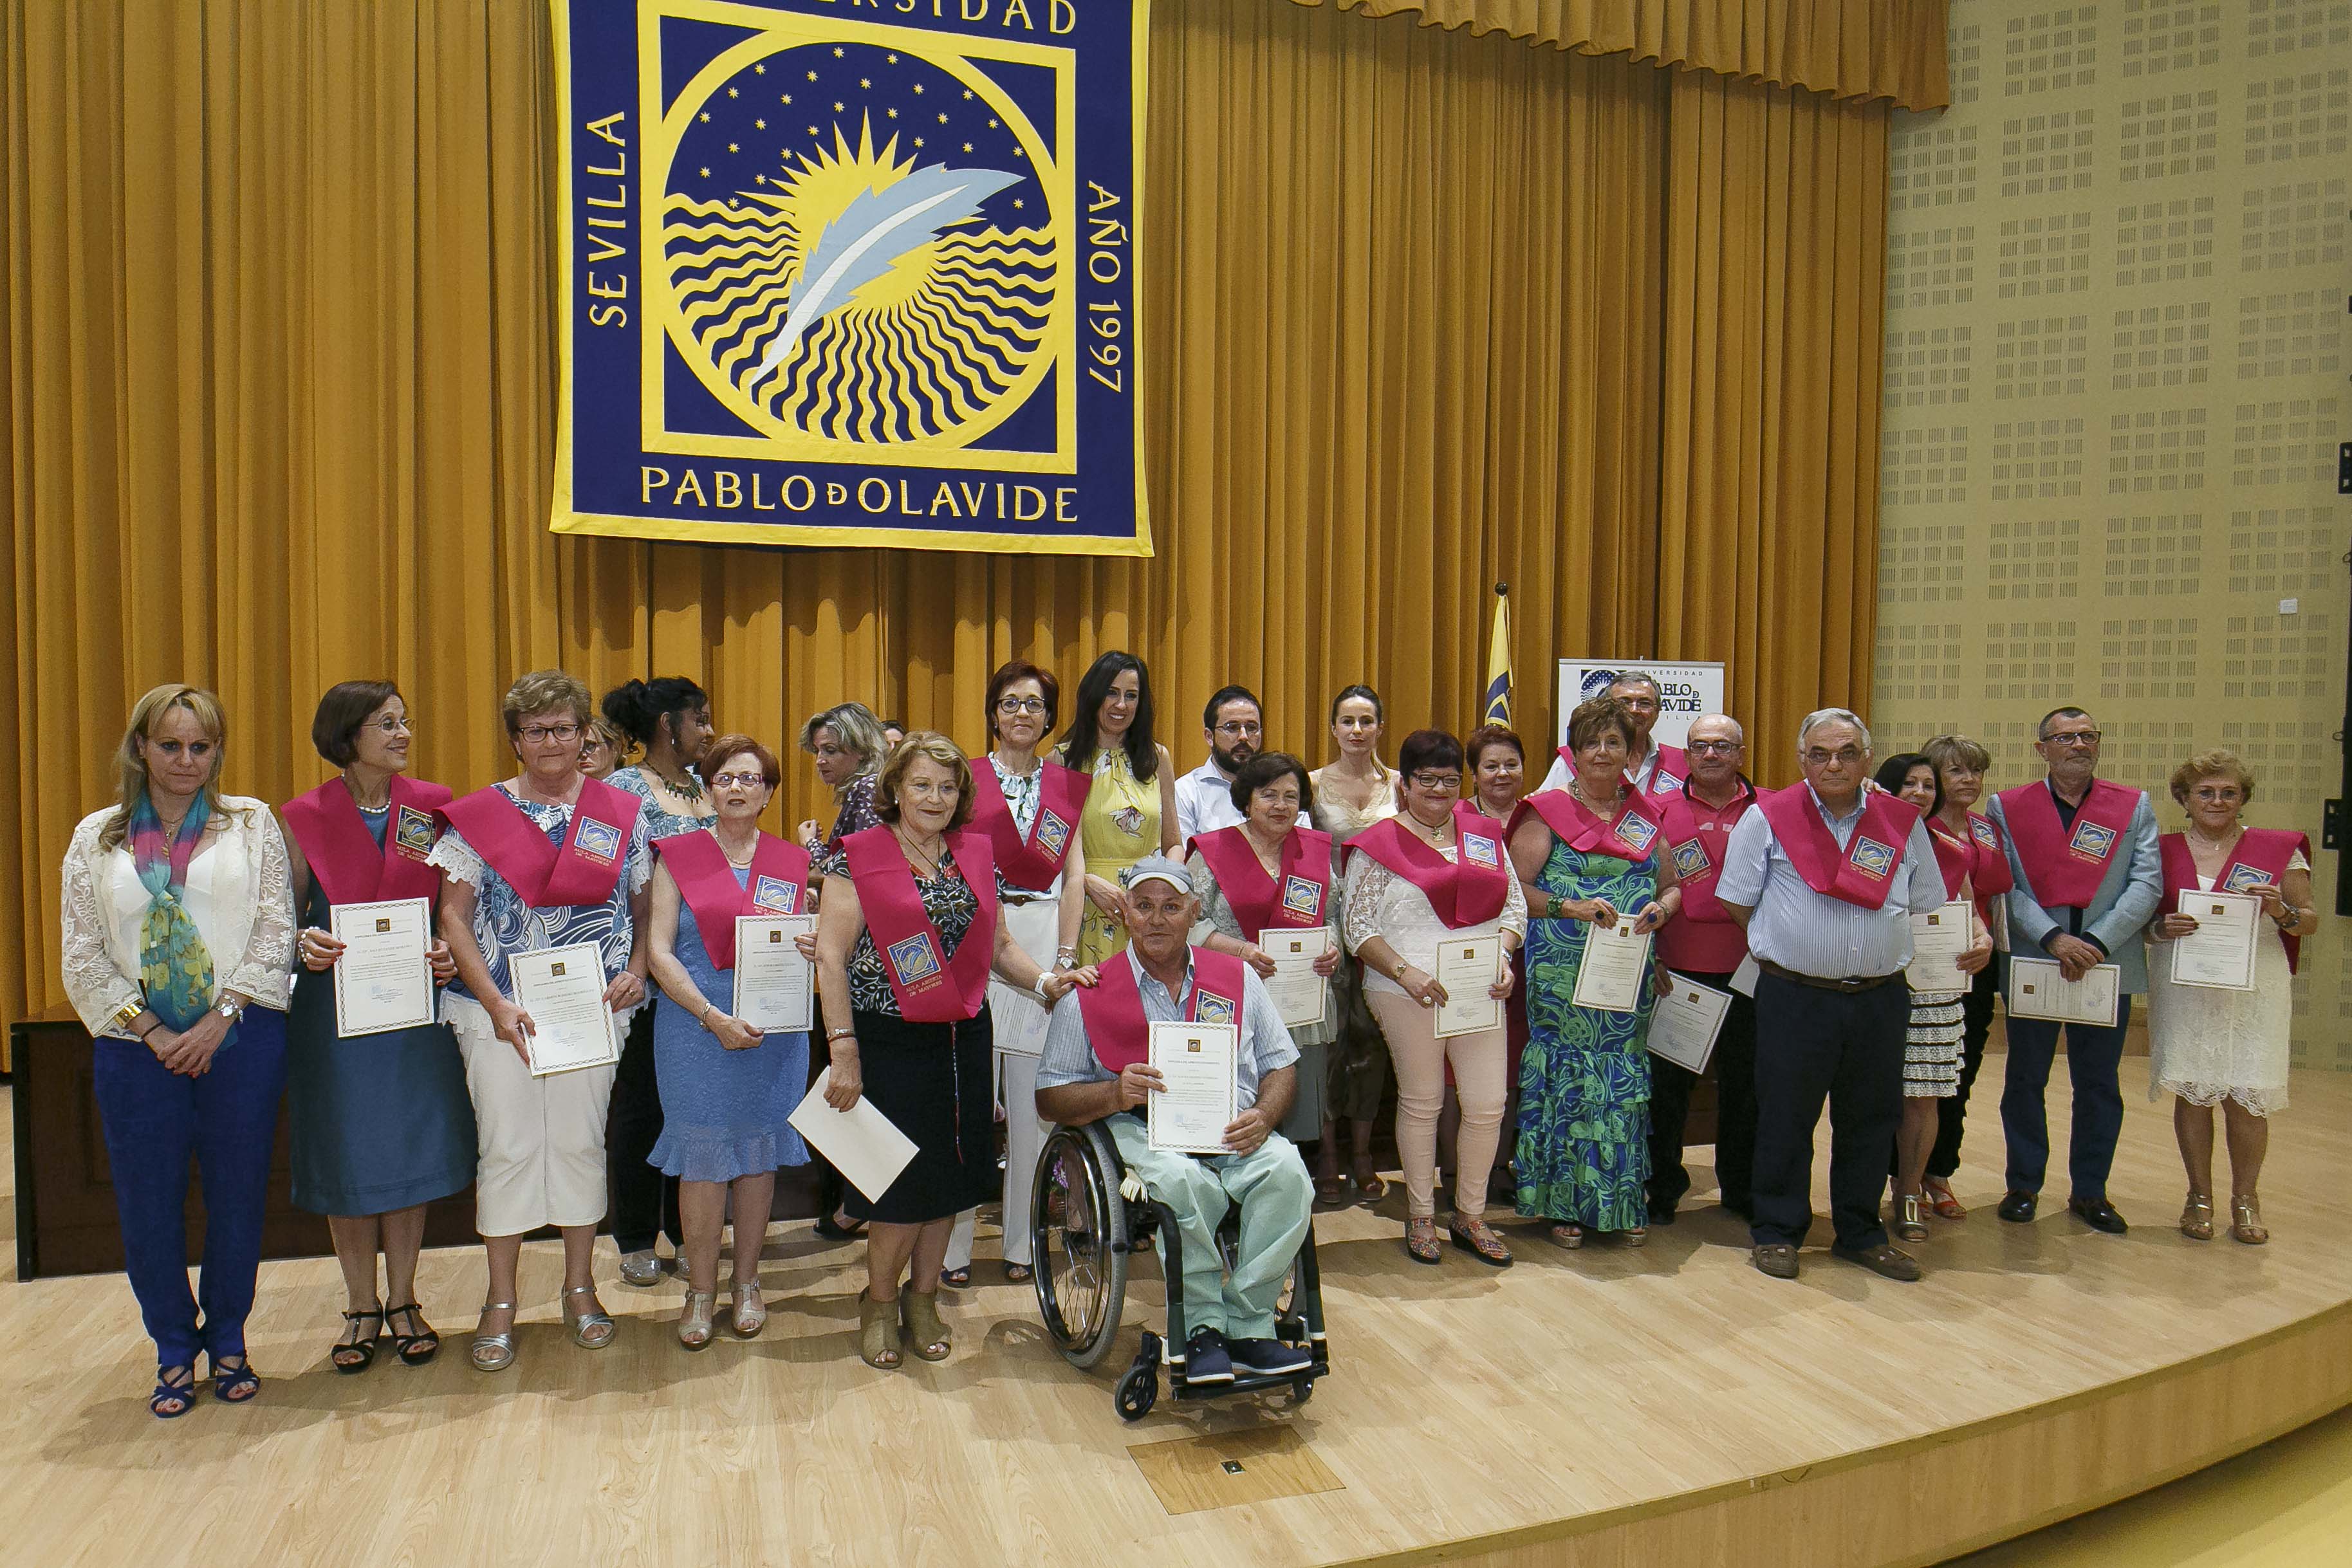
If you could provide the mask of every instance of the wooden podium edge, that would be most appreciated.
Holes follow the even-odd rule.
[[[1435,1563],[1486,1568],[1598,1568],[1630,1562],[1736,1562],[1761,1568],[1924,1568],[2084,1513],[2210,1467],[2352,1405],[2352,1301],[2338,1301],[2306,1317],[2186,1360],[1965,1425],[1784,1470],[1581,1516],[1388,1553],[1335,1560],[1347,1568],[1412,1568]]]

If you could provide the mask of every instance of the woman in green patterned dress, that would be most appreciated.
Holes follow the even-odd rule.
[[[1528,904],[1528,995],[1530,1037],[1520,1065],[1517,1212],[1551,1220],[1550,1238],[1564,1248],[1579,1247],[1587,1231],[1617,1234],[1630,1246],[1646,1239],[1650,1071],[1645,1046],[1653,999],[1646,975],[1632,1013],[1578,1007],[1571,1001],[1591,930],[1631,919],[1636,934],[1655,931],[1680,904],[1671,858],[1654,853],[1659,810],[1624,779],[1636,731],[1623,703],[1605,695],[1578,706],[1568,733],[1577,771],[1568,789],[1528,797],[1511,836],[1510,853]]]

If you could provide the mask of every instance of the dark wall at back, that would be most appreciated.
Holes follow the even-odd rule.
[[[123,1264],[113,1189],[92,1086],[92,1040],[79,1022],[27,1021],[10,1026],[18,1279],[121,1270]],[[266,1259],[324,1256],[332,1251],[326,1220],[295,1207],[290,1197],[288,1129],[281,1106],[264,1237]],[[475,1244],[471,1188],[429,1205],[425,1239],[429,1247]],[[802,1170],[780,1172],[772,1217],[782,1220],[814,1215],[814,1181]],[[204,1236],[200,1181],[192,1176],[188,1212],[189,1262],[198,1262]]]

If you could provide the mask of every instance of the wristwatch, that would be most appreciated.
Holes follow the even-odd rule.
[[[227,1022],[233,1025],[240,1021],[244,1006],[224,996],[213,1009]]]

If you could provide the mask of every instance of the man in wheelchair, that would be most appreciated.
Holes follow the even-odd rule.
[[[1310,1221],[1312,1183],[1297,1148],[1276,1130],[1295,1096],[1297,1051],[1260,979],[1239,958],[1188,945],[1198,907],[1186,868],[1155,854],[1123,872],[1130,946],[1101,966],[1099,986],[1071,992],[1054,1007],[1036,1078],[1036,1106],[1042,1121],[1073,1126],[1105,1120],[1123,1162],[1174,1215],[1180,1227],[1187,1383],[1231,1382],[1234,1375],[1280,1375],[1307,1369],[1310,1355],[1275,1338],[1276,1303]],[[1238,1026],[1235,1118],[1223,1133],[1224,1153],[1196,1156],[1151,1147],[1143,1106],[1165,1083],[1147,1060],[1151,1022],[1231,1022]],[[1239,1206],[1238,1246],[1228,1278],[1215,1238],[1227,1211]]]

